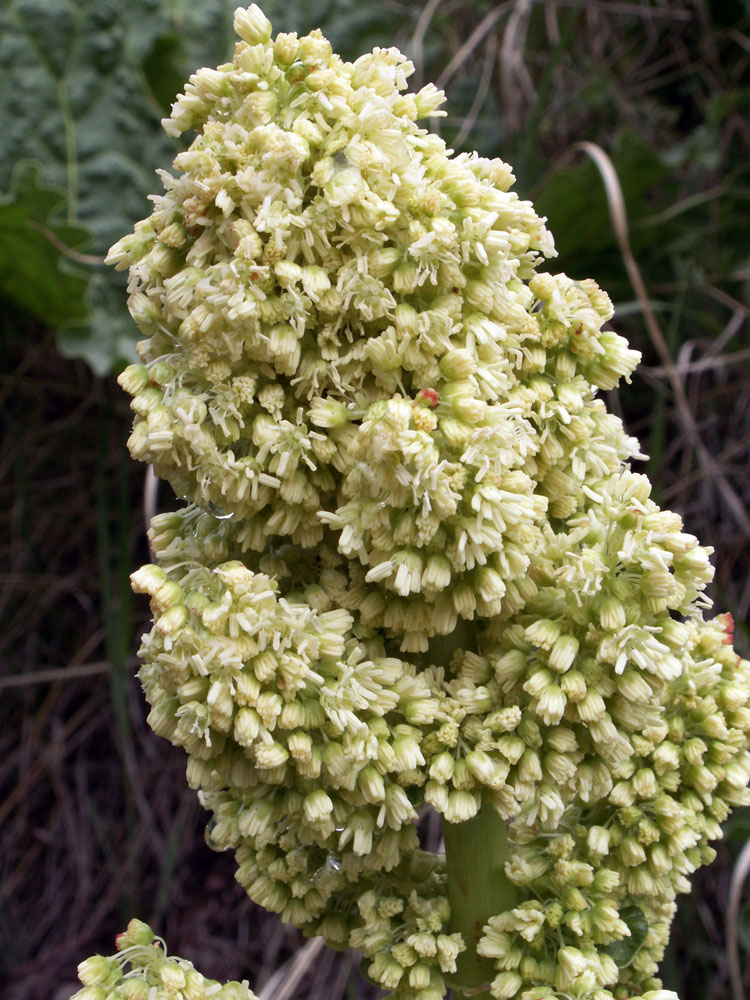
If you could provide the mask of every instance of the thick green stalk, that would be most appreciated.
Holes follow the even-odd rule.
[[[451,907],[450,931],[462,934],[467,949],[457,957],[457,972],[446,979],[457,997],[490,998],[489,985],[495,974],[492,961],[478,955],[476,948],[484,926],[490,917],[512,908],[517,902],[517,891],[504,872],[504,864],[510,858],[506,824],[490,803],[485,803],[473,819],[457,824],[443,822],[443,831],[447,863],[448,895]]]

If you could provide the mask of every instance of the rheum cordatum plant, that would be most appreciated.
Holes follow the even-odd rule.
[[[150,594],[155,626],[143,641],[141,672],[153,729],[188,752],[187,777],[210,814],[210,844],[236,852],[237,878],[255,902],[333,947],[363,952],[363,970],[395,1000],[439,1000],[446,992],[507,1000],[675,1000],[656,977],[679,893],[689,891],[688,875],[715,855],[710,845],[733,805],[748,803],[750,664],[732,652],[730,616],[704,621],[710,553],[651,499],[649,480],[628,468],[639,447],[597,395],[632,373],[639,355],[605,325],[613,311],[597,283],[536,270],[554,255],[553,240],[530,203],[518,199],[506,163],[453,152],[416,121],[438,113],[444,96],[432,86],[406,93],[411,64],[395,49],[378,49],[350,64],[339,59],[321,33],[277,35],[257,6],[234,15],[239,40],[232,63],[195,73],[164,124],[169,135],[197,132],[190,148],[177,156],[152,215],[113,248],[108,261],[130,269],[130,310],[143,335],[141,358],[120,376],[136,415],[129,448],[189,503],[153,519],[150,538],[157,562],[133,574],[135,590]],[[442,816],[445,856],[421,849],[416,823],[430,807]],[[165,995],[204,996],[173,976]],[[97,998],[132,994],[100,983]]]

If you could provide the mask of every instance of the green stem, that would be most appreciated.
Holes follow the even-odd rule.
[[[443,833],[446,850],[448,893],[451,909],[450,932],[462,934],[466,949],[457,957],[457,972],[446,978],[456,997],[469,997],[473,1000],[492,1000],[488,987],[495,974],[492,961],[477,954],[477,946],[483,927],[491,917],[512,908],[517,903],[517,889],[505,875],[504,864],[510,857],[506,823],[490,803],[485,803],[474,818],[459,824],[443,823]]]

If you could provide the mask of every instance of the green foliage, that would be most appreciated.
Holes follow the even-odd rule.
[[[627,967],[631,963],[646,941],[649,929],[648,921],[642,909],[637,906],[624,907],[620,912],[620,917],[628,927],[630,936],[610,944],[604,949],[616,963],[619,968]]]
[[[597,169],[590,159],[580,153],[549,175],[539,186],[540,192],[537,203],[541,212],[549,218],[559,254],[565,259],[576,262],[576,267],[586,273],[593,268],[601,274],[603,269],[619,272],[621,268],[621,257],[611,222],[603,186]],[[626,127],[615,134],[609,153],[616,168],[626,203],[643,212],[650,194],[657,184],[663,185],[662,194],[666,199],[675,187],[670,168],[646,140]],[[645,249],[650,237],[641,229],[640,240],[634,240],[634,253]]]
[[[200,4],[162,3],[157,0],[137,0],[124,4],[111,0],[11,0],[0,12],[0,60],[4,69],[4,85],[0,93],[0,192],[9,190],[13,166],[20,158],[39,162],[38,183],[54,185],[64,193],[63,213],[67,225],[76,229],[67,236],[78,245],[87,232],[93,253],[100,255],[143,214],[156,166],[167,167],[176,149],[160,128],[159,119],[166,110],[175,87],[196,64],[213,60],[229,46],[232,0],[206,0]],[[17,203],[13,243],[3,232],[3,291],[48,323],[58,326],[61,320],[76,318],[81,321],[61,334],[59,343],[65,354],[85,358],[100,375],[134,356],[135,330],[125,311],[122,281],[99,269],[90,274],[85,310],[81,308],[81,275],[67,310],[50,312],[46,302],[56,294],[43,288],[48,278],[59,293],[65,274],[49,276],[55,262],[47,249],[45,276],[25,292],[31,260],[40,254],[41,235],[30,236],[27,245],[18,234],[28,230],[19,213],[27,211],[27,221],[46,223],[28,198]],[[56,234],[63,244],[70,241],[61,233]],[[59,254],[58,261],[62,268],[66,255]],[[48,194],[41,203],[51,207]]]
[[[79,248],[89,243],[88,232],[81,227],[59,220],[59,209],[65,204],[65,192],[61,189],[41,182],[39,165],[27,162],[19,164],[13,176],[10,193],[0,199],[0,293],[38,316],[50,326],[59,326],[69,321],[79,320],[86,315],[85,297],[87,278],[79,266],[60,266],[60,255],[56,243]]]

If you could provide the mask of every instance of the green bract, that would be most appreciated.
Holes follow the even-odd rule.
[[[239,880],[254,900],[331,945],[364,951],[370,976],[399,999],[438,1000],[467,942],[451,927],[444,859],[420,850],[415,821],[426,803],[455,825],[492,809],[509,822],[511,853],[504,872],[517,897],[487,921],[477,951],[495,965],[494,998],[669,999],[655,975],[685,876],[714,856],[709,845],[732,806],[747,803],[750,666],[732,651],[729,616],[703,622],[709,553],[650,499],[650,483],[627,466],[639,447],[596,395],[631,374],[639,356],[604,325],[612,306],[595,282],[536,272],[554,245],[532,206],[509,191],[513,175],[504,163],[452,152],[415,121],[436,112],[444,96],[432,87],[405,94],[411,64],[393,48],[343,63],[320,33],[277,36],[255,5],[235,15],[239,41],[232,64],[195,73],[164,125],[170,134],[196,130],[192,147],[178,156],[150,217],[112,249],[108,260],[130,270],[130,311],[145,336],[139,364],[120,376],[136,415],[129,447],[190,503],[153,521],[150,537],[158,562],[133,574],[135,589],[150,594],[156,622],[141,651],[150,725],[189,753],[188,779],[212,814],[210,841],[236,850]]]

